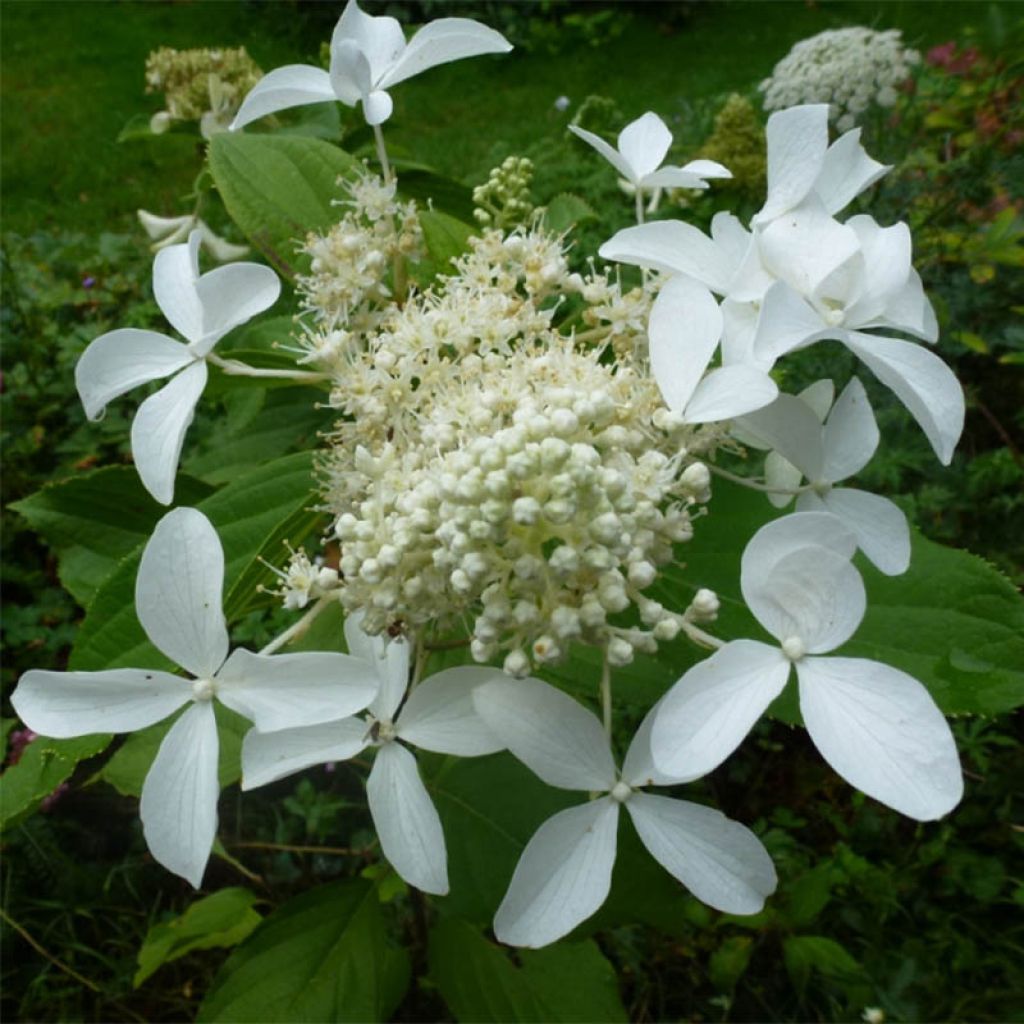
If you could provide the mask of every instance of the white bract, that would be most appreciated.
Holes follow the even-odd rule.
[[[563,692],[534,678],[490,682],[476,689],[472,698],[481,717],[513,754],[550,786],[605,795],[555,814],[538,829],[525,848],[493,924],[498,940],[516,946],[541,947],[561,938],[599,909],[608,895],[616,853],[619,809],[625,806],[644,845],[655,859],[702,901],[726,913],[756,914],[777,885],[773,863],[757,837],[743,826],[706,806],[640,792],[649,785],[668,785],[700,777],[701,771],[671,778],[658,771],[651,760],[650,734],[653,712],[642,723],[627,752],[621,772],[617,771],[608,738],[596,717]]]
[[[130,328],[111,331],[91,341],[74,369],[77,388],[88,418],[99,419],[109,401],[141,384],[174,375],[169,382],[140,405],[131,428],[132,452],[142,483],[158,502],[169,505],[173,499],[174,481],[186,430],[193,420],[195,407],[207,381],[206,358],[222,336],[272,306],[280,294],[280,281],[270,268],[252,263],[234,263],[199,275],[198,253],[202,231],[192,230],[188,242],[159,250],[154,261],[153,286],[156,303],[172,326],[187,340],[186,344],[154,331]]]
[[[203,220],[192,214],[173,217],[163,217],[139,208],[137,215],[140,223],[152,241],[151,251],[156,252],[171,245],[186,241],[193,230],[199,230],[201,238],[201,243],[218,262],[227,262],[240,259],[249,253],[248,246],[236,245],[217,235]]]
[[[247,95],[230,128],[234,131],[257,119],[291,107],[338,100],[349,107],[361,102],[367,123],[376,126],[390,118],[393,105],[387,89],[430,68],[467,57],[508,52],[513,47],[500,33],[468,18],[444,18],[426,24],[407,44],[400,23],[392,17],[366,15],[353,0],[349,0],[331,38],[329,71],[307,65],[288,65],[266,74]]]
[[[385,857],[405,881],[428,893],[443,894],[448,892],[447,857],[440,817],[418,773],[416,760],[404,743],[441,753],[472,757],[495,752],[503,746],[476,714],[472,702],[473,688],[503,676],[498,669],[467,666],[444,670],[419,683],[405,699],[409,683],[409,643],[400,639],[388,641],[365,634],[360,625],[360,614],[345,620],[345,635],[351,653],[380,678],[380,688],[365,717],[350,717],[267,734],[258,724],[243,741],[243,790],[255,788],[316,764],[353,758],[368,746],[378,751],[366,784],[369,807]]]
[[[145,838],[156,861],[199,887],[217,829],[218,737],[213,698],[270,732],[348,715],[367,706],[378,690],[378,677],[361,659],[336,653],[304,653],[264,656],[238,648],[228,656],[229,638],[222,607],[224,556],[216,531],[200,511],[181,507],[162,517],[144,550],[137,577],[135,603],[139,621],[155,648],[195,677],[190,679],[153,669],[116,669],[98,672],[29,671],[21,678],[11,702],[28,727],[43,735],[60,738],[107,732],[132,732],[160,721],[189,704],[164,738],[143,785],[140,810]]]
[[[708,773],[729,756],[784,687],[794,666],[798,677],[801,712],[812,740],[833,769],[858,789],[911,818],[930,821],[950,811],[962,797],[963,783],[954,740],[943,716],[923,685],[905,673],[873,660],[824,656],[849,640],[863,619],[866,602],[862,579],[849,561],[857,541],[833,515],[808,511],[777,520],[760,529],[747,546],[741,563],[741,589],[746,603],[761,625],[778,641],[778,647],[753,640],[734,640],[688,671],[662,700],[652,730],[651,747],[658,770],[682,777]]]
[[[797,497],[796,511],[825,511],[836,516],[855,534],[858,546],[881,571],[891,576],[905,572],[910,563],[910,533],[904,513],[889,499],[856,489],[834,486],[859,472],[872,458],[879,441],[878,428],[862,384],[853,377],[836,402],[823,426],[817,410],[804,398],[781,394],[773,404],[746,417],[740,422],[744,432],[758,436],[777,456],[766,460],[766,483],[789,491],[798,487],[805,476],[814,490],[806,490]],[[792,494],[769,495],[780,508],[792,500]],[[817,399],[819,389],[811,397]]]

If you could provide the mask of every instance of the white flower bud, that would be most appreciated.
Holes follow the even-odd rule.
[[[520,649],[515,649],[508,654],[505,659],[503,665],[504,672],[514,677],[518,678],[527,675],[530,669],[530,663],[528,658],[524,652]]]
[[[606,650],[606,656],[609,664],[614,667],[621,667],[630,664],[634,657],[634,648],[629,642],[621,637],[613,637],[608,643]]]

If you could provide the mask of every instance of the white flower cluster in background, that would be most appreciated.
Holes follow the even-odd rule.
[[[830,118],[841,132],[852,128],[871,104],[890,108],[897,100],[897,89],[910,76],[912,67],[920,61],[920,53],[904,46],[900,30],[876,31],[863,27],[828,30],[798,42],[774,68],[771,76],[760,84],[765,110],[774,111],[805,103],[829,103]]]

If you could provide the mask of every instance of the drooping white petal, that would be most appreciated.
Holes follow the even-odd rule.
[[[218,340],[235,327],[248,321],[274,304],[280,295],[281,285],[277,274],[268,267],[249,262],[232,264],[215,269],[202,276],[196,285],[203,311],[203,332],[201,341],[192,347],[197,355],[206,355]]]
[[[766,630],[783,643],[792,638],[798,638],[807,652],[820,653],[831,651],[846,641],[858,628],[867,606],[862,577],[845,556],[828,549],[809,545],[788,553],[773,564],[770,580],[759,586],[741,582],[743,596],[750,610]]]
[[[260,787],[312,766],[335,761],[344,761],[356,756],[369,742],[367,723],[363,719],[352,717],[299,728],[263,733],[254,728],[247,733],[242,743],[242,790],[248,790]]]
[[[840,395],[826,421],[822,436],[824,448],[824,479],[834,484],[858,473],[871,459],[879,443],[879,431],[866,393],[859,379],[854,376]]]
[[[771,403],[778,396],[778,387],[768,374],[754,366],[732,365],[715,368],[700,381],[686,409],[684,421],[688,423],[712,423],[747,414]]]
[[[759,439],[762,444],[774,450],[810,480],[817,481],[822,478],[824,455],[820,420],[808,404],[799,397],[780,393],[770,405],[744,416],[741,422],[743,431]]]
[[[136,212],[139,221],[149,238],[155,241],[160,241],[176,234],[183,229],[187,232],[192,226],[194,219],[193,215],[185,215],[174,217],[164,217],[139,208]]]
[[[191,688],[188,681],[165,672],[140,669],[120,669],[100,672],[62,672],[31,670],[23,675],[11,697],[12,707],[29,728],[46,737],[61,738],[108,732],[130,732],[161,721],[191,698]]]
[[[236,648],[217,674],[217,696],[226,706],[250,719],[261,732],[312,725],[347,717],[366,708],[378,692],[379,680],[374,669],[361,659],[340,653],[314,652],[268,655],[255,654],[242,648]]]
[[[398,742],[387,742],[379,748],[367,782],[369,808],[380,840],[382,852],[401,877],[408,883],[425,892],[442,895],[448,892],[446,847],[440,819],[420,776],[414,756]]]
[[[663,698],[651,731],[651,748],[655,766],[668,776],[685,779],[697,778],[713,770],[736,749],[768,706],[782,691],[789,676],[790,663],[778,648],[751,640],[737,640],[729,643],[687,671]]]
[[[411,694],[399,717],[397,733],[400,738],[416,746],[432,751],[463,756],[485,755],[503,749],[502,741],[494,734],[476,712],[472,697],[475,688],[490,681],[501,681],[507,678],[500,670],[479,666],[461,666],[439,672],[420,683]]]
[[[846,133],[829,146],[824,156],[814,189],[830,214],[836,214],[857,196],[876,182],[892,168],[877,162],[868,155],[860,143],[861,128],[854,128]]]
[[[233,132],[267,115],[298,106],[337,100],[328,72],[320,68],[307,65],[286,65],[271,71],[262,77],[244,99],[230,127]]]
[[[679,221],[655,221],[621,230],[599,248],[599,255],[604,259],[675,273],[687,274],[720,294],[725,293],[734,270],[726,252],[719,249],[712,239],[693,226]]]
[[[339,100],[350,106],[365,100],[373,89],[373,80],[370,65],[366,56],[355,41],[347,39],[332,44],[329,76],[332,89]]]
[[[901,289],[889,297],[885,307],[873,320],[857,325],[863,329],[877,327],[904,332],[930,343],[934,343],[938,337],[938,324],[932,304],[925,294],[919,274],[912,267]]]
[[[193,704],[178,720],[164,738],[144,782],[141,795],[140,812],[145,839],[154,859],[172,872],[186,879],[196,888],[200,886],[217,830],[218,770],[218,735],[212,702],[203,701]]]
[[[353,0],[349,0],[332,34],[331,47],[332,57],[339,46],[345,43],[353,44],[364,54],[373,84],[378,84],[382,78],[401,56],[406,47],[405,37],[400,24],[395,18],[387,16],[374,16],[364,13]]]
[[[144,486],[158,502],[167,505],[173,501],[174,483],[185,434],[193,419],[196,404],[206,385],[208,374],[205,361],[199,360],[190,364],[161,389],[146,399],[138,409],[131,428],[131,443],[134,462]]]
[[[648,326],[649,348],[652,374],[669,409],[680,413],[690,400],[715,351],[722,333],[722,314],[711,292],[705,287],[686,276],[677,276],[668,280],[659,292],[652,306]]]
[[[633,170],[620,153],[608,143],[597,135],[575,125],[570,125],[569,130],[579,138],[591,146],[602,156],[625,178],[635,184],[637,183],[633,176]]]
[[[787,212],[802,202],[813,189],[822,170],[828,145],[828,105],[815,104],[795,107],[773,113],[769,118],[766,126],[768,195],[765,204],[754,219],[756,223],[765,223]]]
[[[945,815],[959,802],[963,791],[963,780],[955,744],[947,722],[922,684],[909,675],[887,665],[864,659],[840,658],[808,658],[797,664],[802,714],[813,742],[834,770],[861,791],[905,815],[925,822]]]
[[[672,135],[662,119],[654,112],[647,112],[620,131],[617,142],[619,151],[629,167],[631,172],[627,177],[635,183],[653,173],[662,163],[672,142]]]
[[[832,515],[819,512],[800,512],[767,523],[759,529],[747,544],[741,559],[741,589],[744,593],[753,588],[770,587],[776,563],[785,556],[806,546],[819,546],[835,552],[848,560],[852,558],[857,548],[856,536]]]
[[[723,912],[744,915],[758,913],[763,907],[766,897],[775,891],[777,879],[773,863],[761,842],[749,829],[712,808],[656,795],[635,792],[625,804],[640,837],[652,856],[701,901]]]
[[[561,690],[533,678],[514,679],[508,678],[491,682],[474,689],[473,699],[477,711],[491,730],[509,751],[548,784],[561,788],[589,791],[611,790],[616,780],[616,768],[608,740],[598,718]]]
[[[407,690],[409,679],[409,643],[403,638],[389,639],[384,636],[370,636],[360,628],[363,617],[361,611],[347,616],[344,625],[346,642],[352,655],[370,663],[379,681],[378,693],[369,706],[370,713],[377,719],[392,720]]]
[[[199,340],[202,333],[203,310],[196,286],[199,276],[198,254],[202,234],[196,229],[189,234],[188,242],[160,249],[154,260],[153,271],[153,288],[156,301],[164,316],[178,332],[190,342]]]
[[[563,937],[598,910],[608,896],[616,853],[618,804],[608,797],[556,813],[542,825],[527,844],[514,872],[509,888],[495,916],[494,931],[498,940],[509,945],[539,948]]]
[[[223,551],[217,534],[207,518],[196,509],[177,508],[164,516],[157,524],[143,552],[136,581],[135,600],[138,618],[151,642],[169,658],[198,678],[211,678],[227,657],[228,635],[222,608],[224,566]]]
[[[513,46],[500,33],[472,19],[454,17],[438,19],[425,25],[414,35],[398,58],[376,83],[382,88],[388,88],[433,67],[453,61],[480,55],[509,52]]]
[[[893,338],[873,336],[857,332],[844,332],[843,341],[901,401],[920,425],[941,462],[948,466],[963,428],[965,409],[963,389],[953,372],[937,355],[917,344]]]
[[[841,520],[857,537],[858,546],[869,560],[882,572],[888,575],[899,575],[906,571],[910,564],[911,546],[909,527],[904,513],[891,501],[885,497],[855,489],[839,488],[830,491],[820,499],[823,507]],[[797,508],[803,508],[803,494]]]
[[[76,386],[88,418],[94,420],[101,416],[108,402],[140,384],[168,376],[192,362],[193,356],[185,345],[157,332],[128,328],[105,333],[93,340],[81,355],[75,368]]]
[[[778,358],[787,353],[806,346],[835,332],[830,332],[818,312],[790,286],[781,280],[769,287],[763,299],[752,344],[753,355],[757,364],[770,369]]]

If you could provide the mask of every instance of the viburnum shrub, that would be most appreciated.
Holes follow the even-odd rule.
[[[79,358],[75,383],[90,418],[137,385],[167,380],[140,405],[130,428],[135,465],[145,489],[164,507],[182,499],[178,468],[206,383],[293,391],[334,418],[329,430],[307,441],[315,460],[286,456],[165,513],[103,600],[134,582],[133,599],[86,622],[92,637],[128,616],[125,638],[77,652],[70,672],[29,671],[12,699],[27,727],[53,738],[142,730],[185,709],[163,737],[141,786],[141,822],[153,857],[198,888],[217,835],[219,704],[246,720],[240,779],[247,792],[319,764],[371,759],[365,794],[383,857],[407,884],[438,897],[472,883],[449,871],[448,840],[464,826],[457,810],[438,813],[439,779],[463,758],[511,757],[572,800],[549,817],[542,806],[516,836],[522,851],[492,914],[499,941],[536,948],[559,940],[596,912],[610,892],[622,808],[648,853],[699,900],[729,914],[756,914],[777,886],[772,860],[755,832],[686,792],[733,753],[770,705],[803,724],[830,767],[866,795],[920,822],[950,813],[964,792],[957,750],[942,711],[1003,710],[1020,696],[1000,673],[1008,642],[1002,625],[977,611],[978,594],[1004,586],[985,566],[916,538],[895,503],[851,485],[882,440],[860,376],[786,392],[790,355],[824,341],[838,342],[906,408],[942,463],[949,464],[964,423],[963,389],[933,349],[938,323],[913,265],[910,230],[848,209],[890,170],[867,155],[856,128],[830,141],[827,104],[779,109],[767,122],[767,196],[749,225],[723,210],[706,233],[680,220],[647,220],[662,188],[705,190],[731,173],[713,160],[667,163],[673,135],[653,111],[624,126],[615,142],[574,127],[623,180],[639,222],[570,263],[570,235],[551,207],[533,209],[517,162],[492,178],[487,213],[475,227],[406,192],[384,146],[394,87],[441,63],[511,49],[499,33],[466,18],[434,20],[408,39],[394,18],[367,16],[350,0],[331,39],[329,69],[293,64],[259,77],[209,151],[212,175],[237,224],[285,277],[290,327],[274,320],[277,348],[257,345],[263,314],[282,302],[279,274],[251,261],[201,271],[201,229],[156,253],[153,295],[175,336],[130,327],[96,337]],[[380,162],[372,169],[319,139],[258,130],[286,108],[335,101],[362,109]],[[258,652],[231,647],[229,627],[272,592],[296,619]],[[711,559],[700,543],[719,516],[741,525]],[[268,584],[283,540],[304,542],[326,521],[317,552],[296,547]],[[796,673],[800,708],[772,705]],[[506,228],[507,186],[528,221]],[[954,674],[945,671],[954,648],[968,651]],[[497,808],[512,795],[494,787],[486,799]]]

